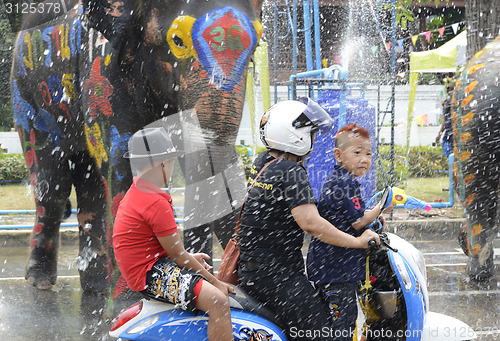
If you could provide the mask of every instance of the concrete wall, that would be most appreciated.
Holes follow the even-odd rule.
[[[22,149],[19,137],[19,134],[16,132],[0,132],[0,146],[4,153],[9,153],[7,154],[16,153],[22,153]]]
[[[410,146],[425,145],[432,145],[439,130],[438,115],[440,114],[439,101],[439,93],[443,87],[439,85],[422,85],[417,87],[414,112],[414,118],[424,114],[428,114],[430,127],[419,127],[417,123],[413,118],[410,136]],[[395,97],[395,143],[401,145],[406,145],[406,126],[408,106],[408,86],[397,86]],[[256,136],[252,135],[252,123],[250,117],[250,111],[248,105],[248,99],[245,104],[242,121],[237,141],[244,140],[246,144],[253,145],[254,141],[258,146],[262,146],[258,134],[258,126],[264,110],[260,93],[256,97],[257,104],[256,108],[255,121],[253,125]],[[381,114],[379,120],[382,126],[379,137],[389,144],[390,140],[390,127],[384,125],[389,125],[391,119],[390,114],[385,115]],[[380,93],[380,111],[389,110],[391,109],[389,101],[391,93],[391,86],[382,86]],[[377,109],[378,101],[378,96],[377,87],[373,86],[368,86],[365,95],[366,100]],[[289,99],[287,87],[278,87],[278,101]],[[274,88],[271,86],[271,102],[274,103]],[[305,91],[298,91],[298,95],[301,96],[307,95]],[[353,97],[359,97],[360,93],[353,93]]]

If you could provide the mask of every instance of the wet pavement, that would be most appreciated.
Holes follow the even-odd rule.
[[[29,285],[24,279],[24,270],[29,254],[28,244],[21,238],[10,239],[4,236],[10,233],[3,230],[0,234],[0,333],[2,340],[18,341],[33,340],[108,340],[107,333],[111,319],[116,313],[104,296],[82,295],[76,263],[77,253],[76,238],[62,238],[62,245],[60,249],[58,269],[58,283],[49,291],[40,291]],[[438,228],[415,224],[409,227],[402,223],[396,227],[398,234],[412,242],[424,254],[427,264],[430,310],[457,318],[470,325],[477,333],[481,341],[500,340],[500,240],[495,240],[495,253],[496,275],[486,283],[478,284],[470,281],[464,276],[466,257],[457,245],[455,228]],[[215,268],[219,267],[220,247],[214,254]],[[69,231],[76,236],[76,231]]]

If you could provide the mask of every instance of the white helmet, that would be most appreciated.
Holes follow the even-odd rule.
[[[314,101],[306,96],[297,100],[282,101],[270,107],[263,116],[260,123],[260,136],[264,145],[268,148],[290,153],[299,156],[303,156],[309,153],[312,148],[312,134],[320,129],[324,133],[329,131],[332,127],[333,121],[326,111]]]

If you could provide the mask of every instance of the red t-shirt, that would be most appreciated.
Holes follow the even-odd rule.
[[[157,237],[167,236],[177,232],[173,209],[171,202],[171,197],[156,186],[140,178],[134,178],[133,184],[127,192],[119,206],[113,228],[113,244],[115,256],[118,266],[130,289],[136,291],[146,290],[146,274],[158,259],[169,257],[159,242]],[[136,184],[139,180],[139,190]]]

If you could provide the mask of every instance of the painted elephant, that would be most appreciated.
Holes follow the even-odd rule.
[[[246,67],[261,37],[260,10],[263,0],[119,0],[72,0],[61,2],[67,6],[55,6],[51,0],[37,7],[42,9],[27,18],[17,38],[12,68],[11,87],[15,121],[24,150],[35,195],[37,214],[31,242],[31,252],[25,279],[40,289],[49,288],[55,283],[57,275],[58,234],[63,212],[73,185],[76,189],[80,238],[78,265],[82,289],[99,292],[107,291],[112,283],[117,283],[116,297],[124,282],[114,276],[113,257],[110,241],[113,220],[118,204],[132,182],[128,161],[121,156],[126,152],[128,139],[136,130],[151,124],[164,124],[185,156],[179,160],[186,179],[184,236],[187,247],[193,250],[211,251],[212,230],[224,244],[231,235],[235,218],[244,195],[244,178],[234,148],[244,103]]]
[[[500,171],[500,79],[500,35],[495,41],[489,44],[470,60],[457,83],[453,100],[454,106],[452,113],[455,137],[455,155],[458,155],[456,166],[459,180],[459,192],[466,211],[466,227],[463,235],[463,247],[469,257],[467,268],[468,275],[474,280],[484,280],[494,275],[493,252],[493,241],[497,234],[500,220]]]

